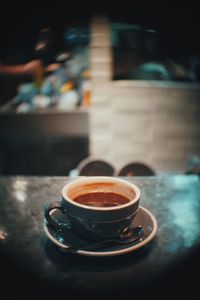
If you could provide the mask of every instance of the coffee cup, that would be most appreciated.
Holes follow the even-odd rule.
[[[117,237],[131,225],[138,211],[140,202],[141,194],[140,190],[136,185],[129,181],[113,177],[99,176],[93,177],[85,177],[73,180],[66,184],[62,189],[62,197],[60,201],[48,204],[45,210],[45,217],[49,225],[57,229],[63,229],[69,221],[73,232],[82,237],[88,240],[96,240],[106,238]],[[64,214],[62,219],[66,219],[66,222],[60,222],[53,217],[51,211],[56,209],[59,210]]]

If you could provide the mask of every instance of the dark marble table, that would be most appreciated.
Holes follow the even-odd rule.
[[[16,176],[0,177],[0,236],[1,264],[0,273],[2,282],[18,283],[17,293],[23,294],[25,284],[33,298],[41,292],[53,298],[59,292],[68,293],[95,293],[99,295],[104,292],[118,295],[127,291],[141,294],[141,298],[144,293],[151,293],[159,295],[160,288],[171,296],[173,288],[190,293],[196,288],[196,272],[199,272],[200,263],[200,178],[195,175],[174,175],[172,176],[144,177],[127,178],[127,180],[134,181],[142,190],[141,205],[150,210],[156,218],[158,223],[158,231],[156,237],[144,247],[131,253],[122,256],[96,258],[70,254],[60,251],[46,236],[43,229],[43,211],[45,204],[59,199],[61,188],[70,179],[65,177],[30,177]],[[5,289],[8,294],[14,289]],[[4,284],[1,284],[1,291],[4,291]]]

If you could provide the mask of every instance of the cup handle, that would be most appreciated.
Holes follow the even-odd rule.
[[[60,222],[51,216],[50,212],[55,209],[59,210],[64,214],[68,213],[67,212],[67,210],[63,208],[60,202],[59,201],[48,204],[45,208],[44,213],[44,214],[47,221],[49,225],[56,229],[65,229],[70,226],[69,225],[69,224],[64,223]]]

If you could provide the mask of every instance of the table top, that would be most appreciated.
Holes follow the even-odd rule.
[[[156,218],[158,225],[158,230],[155,238],[142,248],[128,254],[111,257],[89,257],[73,254],[65,253],[56,247],[47,237],[44,232],[44,206],[48,203],[60,199],[62,186],[72,179],[64,177],[0,176],[0,248],[5,257],[5,268],[0,270],[0,273],[6,281],[4,270],[12,270],[12,279],[17,281],[16,274],[33,279],[40,285],[62,289],[66,288],[72,292],[81,291],[89,292],[116,291],[122,291],[127,289],[134,290],[139,287],[144,286],[148,288],[163,277],[166,284],[166,277],[171,280],[171,285],[178,269],[179,277],[185,265],[195,267],[200,263],[196,254],[200,248],[200,178],[195,175],[172,175],[170,176],[135,177],[129,177],[125,179],[136,183],[142,191],[141,205],[149,210]],[[15,266],[17,271],[13,274]]]

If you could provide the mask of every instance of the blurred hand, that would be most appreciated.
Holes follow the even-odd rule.
[[[3,74],[17,75],[18,74],[31,74],[35,76],[37,76],[37,74],[40,74],[44,72],[52,72],[56,70],[60,67],[60,64],[58,63],[49,64],[48,66],[44,67],[42,61],[43,60],[33,60],[25,64],[19,65],[4,65],[6,66],[0,65],[0,73]]]

